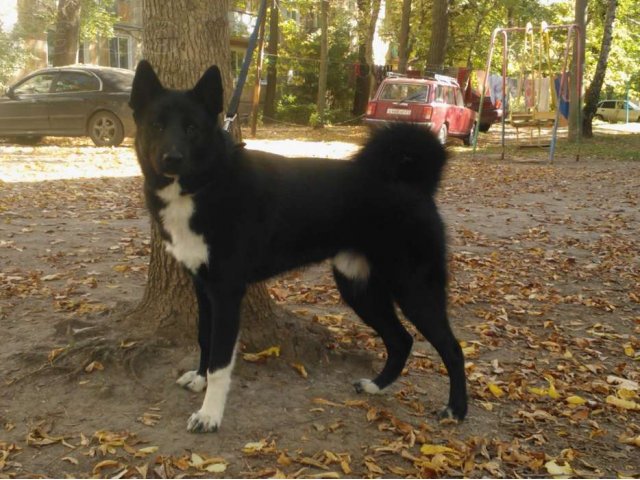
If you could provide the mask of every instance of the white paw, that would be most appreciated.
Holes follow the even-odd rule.
[[[371,394],[380,394],[381,390],[373,381],[369,379],[363,378],[353,383],[355,389],[357,393],[365,392]]]
[[[201,433],[216,432],[218,429],[222,418],[214,418],[214,416],[204,413],[200,409],[200,411],[193,413],[190,417],[188,421],[187,428],[188,431],[194,433]]]
[[[200,392],[204,390],[207,385],[207,380],[205,376],[200,375],[194,370],[188,371],[176,380],[177,384],[186,389],[190,390],[194,392]]]

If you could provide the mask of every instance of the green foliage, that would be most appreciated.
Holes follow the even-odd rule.
[[[316,2],[311,0],[297,1],[299,17],[293,19],[291,13],[281,12],[280,23],[280,39],[277,63],[278,81],[277,96],[279,100],[276,111],[279,120],[295,123],[308,123],[316,108],[319,70],[320,36],[320,29],[314,17]],[[350,23],[351,13],[346,7],[346,2],[332,2],[329,15],[329,65],[327,83],[327,109],[325,113],[325,121],[335,118],[343,118],[348,115],[353,96],[353,86],[351,76],[355,54],[351,47],[352,32]],[[313,117],[313,121],[320,122],[319,118]],[[265,61],[274,61],[268,57]]]
[[[0,21],[0,95],[2,95],[13,77],[16,71],[20,69],[26,60],[27,55],[21,41],[15,35],[7,33],[2,29],[2,24]]]
[[[608,88],[609,96],[619,98],[624,97],[628,84],[632,96],[640,99],[640,68],[637,63],[640,58],[640,4],[635,0],[619,0],[619,4],[613,31],[613,43],[609,58],[608,68],[604,83]],[[597,18],[597,22],[602,22],[603,18]]]
[[[493,0],[459,0],[451,3],[450,16],[450,26],[446,62],[449,66],[464,66],[484,70],[492,31],[497,27],[516,26],[523,27],[530,21],[536,29],[544,21],[550,24],[573,24],[573,2],[541,2],[537,0],[506,0],[498,3]],[[640,3],[635,0],[619,0],[617,19],[614,28],[614,40],[609,60],[609,66],[605,82],[610,96],[620,97],[624,95],[627,85],[636,96],[640,93],[640,72],[637,66],[637,60],[640,56],[640,20]],[[431,26],[431,0],[413,0],[412,5],[409,66],[419,70],[424,69]],[[585,85],[593,76],[599,53],[607,0],[590,1],[586,34]],[[532,70],[529,48],[525,53],[523,34],[512,34],[510,38],[509,75],[516,76],[522,71]],[[392,43],[391,50],[396,52],[402,2],[387,2],[387,15],[381,35]],[[566,32],[554,32],[551,36],[551,62],[553,70],[560,71],[566,38]],[[501,41],[495,49],[494,65],[501,64]]]
[[[99,37],[109,37],[113,36],[113,26],[118,21],[118,17],[113,13],[115,0],[82,0],[80,26],[80,40],[84,41],[89,40],[93,40]]]
[[[294,95],[288,94],[283,96],[277,104],[276,110],[277,118],[280,120],[296,124],[308,124],[311,116],[316,111],[316,107],[315,103],[303,103]]]
[[[107,38],[113,36],[113,28],[118,19],[114,11],[115,0],[81,0],[80,15],[80,41],[95,40],[100,37]],[[42,33],[55,28],[57,12],[55,0],[42,0],[34,3],[33,8],[28,11],[19,11],[19,20],[14,28],[13,35],[22,38],[39,37]]]

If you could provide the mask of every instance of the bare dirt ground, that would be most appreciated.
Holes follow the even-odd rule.
[[[608,137],[609,152],[587,146],[579,163],[562,150],[553,166],[542,161],[547,153],[517,154],[502,162],[493,150],[481,150],[475,159],[455,146],[438,198],[450,238],[450,319],[466,354],[470,407],[468,419],[460,424],[439,424],[433,415],[445,404],[448,382],[438,355],[417,335],[412,357],[402,378],[381,396],[358,396],[349,383],[380,368],[384,350],[379,340],[340,303],[326,263],[287,274],[269,283],[273,299],[298,313],[303,321],[324,324],[333,336],[328,363],[293,366],[274,356],[257,363],[239,358],[224,421],[218,434],[198,435],[186,433],[186,418],[200,406],[201,396],[181,389],[173,383],[180,373],[196,364],[196,349],[139,339],[116,319],[143,294],[149,250],[149,224],[140,191],[141,182],[131,145],[113,149],[94,148],[83,140],[46,139],[42,145],[27,148],[0,142],[0,477],[102,477],[106,478],[239,477],[599,477],[640,476],[640,267],[639,154],[617,158],[615,144],[639,143],[636,135]],[[258,140],[248,140],[250,146],[292,154],[346,157],[365,136],[361,128],[324,131],[265,129]]]

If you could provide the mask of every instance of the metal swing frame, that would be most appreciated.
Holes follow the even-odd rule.
[[[478,114],[478,118],[481,118],[487,83],[491,67],[496,41],[499,35],[503,38],[502,85],[502,102],[503,112],[501,122],[501,144],[502,148],[501,159],[505,159],[505,123],[506,89],[509,46],[508,39],[510,33],[530,33],[531,26],[523,27],[497,28],[492,32],[484,77],[482,87]],[[568,77],[567,72],[568,62],[572,41],[575,46],[576,70],[577,81],[576,86],[578,115],[577,119],[579,127],[577,141],[579,146],[581,139],[581,102],[583,66],[581,60],[581,44],[580,40],[582,35],[580,28],[576,23],[567,25],[545,25],[546,30],[566,30],[567,34],[559,91],[560,97],[565,89]],[[557,133],[559,121],[561,103],[559,99],[556,103],[551,142],[549,148],[549,163],[553,163],[557,139]],[[478,126],[475,127],[473,137],[473,158],[477,148]]]

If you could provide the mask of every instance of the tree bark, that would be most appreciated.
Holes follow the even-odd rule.
[[[73,64],[77,62],[77,55],[79,44],[80,20],[81,3],[80,0],[59,0],[58,5],[56,21],[56,27],[53,44],[53,54],[51,60],[54,67]]]
[[[375,29],[380,9],[381,0],[357,0],[358,16],[358,24],[357,28],[358,36],[358,58],[359,68],[357,72],[352,113],[355,115],[361,115],[365,113],[370,95],[372,82],[373,57],[372,46]]]
[[[618,0],[609,0],[604,23],[604,28],[599,57],[593,79],[585,94],[585,105],[583,115],[583,133],[585,137],[589,138],[593,137],[592,121],[597,110],[597,104],[599,99],[607,68],[609,53],[612,45],[613,35],[613,24],[615,19]]]
[[[277,76],[277,63],[279,32],[279,11],[278,2],[271,0],[270,8],[269,41],[267,48],[267,83],[265,91],[265,96],[263,114],[263,119],[265,123],[271,123],[276,115],[276,98]]]
[[[150,61],[165,86],[178,89],[190,89],[211,64],[219,65],[222,74],[226,100],[231,96],[232,82],[230,67],[230,37],[228,20],[229,0],[145,0],[143,11],[143,35],[144,57]],[[159,233],[158,225],[153,224],[151,238],[151,253],[148,278],[143,299],[129,315],[140,327],[176,341],[193,341],[196,337],[197,308],[191,280],[183,268],[165,252]],[[263,283],[249,288],[243,307],[242,322],[245,328],[261,332],[264,345],[269,343],[274,332],[268,321],[274,316],[274,305]],[[254,341],[261,341],[259,336]]]
[[[446,55],[447,42],[449,22],[449,0],[433,0],[432,21],[430,43],[427,58],[427,70],[441,71],[444,67],[444,63]]]
[[[581,134],[582,128],[582,122],[579,121],[581,107],[578,92],[578,85],[582,85],[582,79],[584,67],[585,53],[586,22],[587,0],[575,0],[575,24],[579,27],[580,37],[574,44],[571,72],[569,85],[570,89],[569,95],[570,99],[570,106],[568,126],[568,138],[569,142],[575,142]],[[578,59],[583,67],[581,72],[578,72]]]
[[[399,62],[398,67],[398,72],[404,74],[407,70],[409,50],[409,36],[410,26],[411,4],[411,0],[403,0],[401,19],[401,25],[399,34],[398,57]]]
[[[324,126],[325,120],[326,95],[327,85],[328,63],[328,8],[329,10],[328,0],[321,0],[320,25],[321,29],[320,48],[320,65],[317,102],[317,112],[319,119],[319,127]]]

